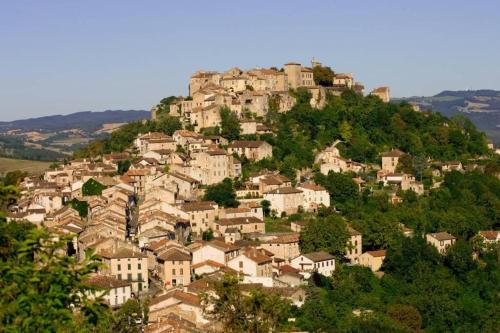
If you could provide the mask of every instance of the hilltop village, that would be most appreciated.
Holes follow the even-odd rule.
[[[380,277],[389,245],[372,245],[370,231],[358,230],[337,210],[335,192],[344,185],[354,187],[354,195],[367,197],[379,190],[387,194],[384,205],[396,206],[413,196],[423,196],[440,187],[446,174],[484,168],[481,163],[471,162],[464,166],[463,161],[426,159],[427,182],[407,163],[412,157],[410,152],[397,147],[389,147],[370,160],[361,161],[344,155],[344,142],[350,138],[350,132],[313,153],[312,167],[285,172],[265,166],[277,152],[271,138],[276,135],[269,114],[287,115],[304,95],[311,109],[322,109],[331,98],[341,96],[346,90],[363,95],[364,87],[349,73],[332,73],[314,59],[310,68],[292,62],[278,68],[244,70],[233,68],[225,72],[198,71],[189,78],[189,96],[166,99],[152,110],[152,119],[176,118],[183,126],[170,134],[159,131],[140,132],[126,150],[67,161],[44,173],[24,178],[20,184],[21,196],[9,210],[8,221],[28,221],[57,235],[71,236],[72,241],[67,244],[66,254],[84,261],[86,251],[93,250],[104,264],[87,282],[102,289],[92,296],[103,296],[112,308],[118,308],[130,299],[148,300],[148,317],[137,319],[147,333],[223,330],[220,322],[207,314],[205,297],[216,293],[213,284],[229,275],[235,276],[244,292],[254,289],[275,293],[300,309],[308,297],[304,287],[313,275],[332,276],[340,265],[367,267]],[[307,244],[308,227],[316,217],[338,216],[346,226],[341,245],[336,253]],[[449,229],[425,231],[424,239],[443,256],[458,239]],[[390,99],[388,86],[370,91],[374,103],[388,103]],[[489,245],[500,241],[499,231],[481,230],[476,235]],[[401,237],[414,237],[415,230],[399,221],[397,231]],[[313,73],[326,73],[329,83],[319,84]],[[341,175],[343,182],[329,188],[326,180]],[[416,107],[410,105],[411,112],[422,114]],[[236,135],[231,134],[231,125],[236,128]]]

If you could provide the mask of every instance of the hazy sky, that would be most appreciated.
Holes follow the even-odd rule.
[[[224,70],[236,65],[244,69],[259,66],[280,66],[290,60],[308,64],[313,56],[338,72],[350,72],[369,89],[383,85],[391,86],[392,96],[431,95],[446,89],[500,89],[500,1],[435,0],[431,1],[312,1],[273,0],[259,1],[155,1],[99,0],[93,1],[8,0],[0,2],[0,121],[89,110],[122,109],[149,109],[164,96],[186,94],[188,76],[198,69]]]

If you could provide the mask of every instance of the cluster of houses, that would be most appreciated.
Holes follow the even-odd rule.
[[[325,87],[315,84],[313,68],[322,64],[313,59],[309,68],[298,63],[292,62],[285,64],[282,69],[272,68],[256,68],[244,71],[236,67],[223,72],[209,71],[200,70],[193,74],[189,81],[189,96],[185,98],[178,98],[176,102],[170,105],[169,111],[171,115],[179,116],[188,124],[190,124],[197,132],[204,128],[212,128],[220,125],[221,119],[219,111],[221,107],[226,107],[233,112],[241,119],[243,134],[265,133],[269,131],[262,123],[252,119],[261,119],[268,113],[270,102],[274,102],[277,111],[282,113],[290,110],[295,103],[295,99],[290,93],[290,89],[305,88],[311,95],[310,103],[312,107],[321,107],[325,105],[327,93],[338,95],[346,89],[352,89],[363,94],[364,86],[355,80],[351,73],[335,73],[332,79],[331,86]],[[381,87],[373,90],[371,94],[380,98],[385,102],[390,102],[389,87]],[[152,109],[152,119],[157,118],[158,107]]]
[[[259,116],[266,114],[270,98],[278,97],[280,113],[288,111],[295,102],[288,92],[290,88],[306,87],[311,92],[316,106],[320,104],[319,96],[326,96],[314,82],[313,70],[295,63],[285,64],[284,70],[268,69],[240,70],[235,68],[223,73],[199,71],[189,81],[189,98],[180,99],[170,106],[170,112],[186,119],[195,130],[177,130],[171,136],[158,132],[141,133],[135,138],[132,149],[125,152],[108,154],[96,159],[78,159],[39,175],[27,176],[20,185],[21,197],[10,209],[8,220],[26,220],[49,229],[56,234],[68,236],[67,255],[83,260],[87,250],[93,249],[105,265],[86,283],[102,288],[103,292],[92,295],[104,297],[112,307],[119,307],[131,298],[149,297],[149,322],[155,322],[144,328],[148,332],[164,332],[169,327],[182,329],[188,332],[213,328],[214,323],[203,316],[202,294],[212,292],[211,284],[225,274],[233,274],[239,277],[243,291],[255,288],[277,292],[297,306],[302,306],[306,296],[302,287],[313,272],[329,276],[335,269],[339,259],[326,252],[302,253],[299,246],[300,232],[307,227],[307,220],[292,221],[287,232],[266,232],[263,204],[267,204],[272,216],[283,217],[300,212],[315,213],[322,207],[330,207],[330,195],[324,187],[309,181],[292,180],[276,172],[263,170],[242,179],[242,160],[257,161],[272,158],[272,146],[264,140],[236,140],[231,142],[220,136],[199,134],[200,129],[220,125],[219,107],[226,106],[238,114],[244,134],[269,133],[269,129],[257,121],[248,119],[244,114],[248,111]],[[368,170],[377,170],[377,182],[422,194],[425,188],[412,174],[398,173],[403,151],[393,150],[381,154],[381,167],[356,162],[342,157],[336,143],[315,155],[319,171],[326,175],[330,172],[350,172],[357,175],[354,180],[362,192],[365,182],[362,178]],[[350,227],[344,261],[349,264],[367,266],[376,273],[381,269],[386,253],[385,249],[362,252],[362,234]],[[227,178],[241,180],[235,191],[240,205],[231,208],[223,207],[215,202],[202,200],[208,186],[220,183]],[[426,240],[443,254],[457,239],[446,232],[426,234]],[[335,74],[332,92],[347,88],[362,90],[362,86],[355,82],[351,74]],[[497,231],[483,231],[479,234],[488,243],[498,242],[500,237]],[[442,166],[442,171],[461,170],[461,163],[450,163]],[[372,92],[384,100],[390,99],[387,87]],[[413,230],[401,226],[401,232],[410,237]],[[128,170],[119,171],[129,162]]]

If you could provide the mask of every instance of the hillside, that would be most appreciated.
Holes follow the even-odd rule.
[[[469,90],[465,91],[444,91],[434,96],[426,97],[411,97],[396,99],[392,101],[400,101],[404,100],[418,105],[423,110],[431,109],[439,112],[448,117],[462,115],[468,118],[477,126],[479,130],[486,132],[489,138],[497,144],[500,144],[500,91],[490,90]]]
[[[73,151],[85,145],[92,140],[105,137],[126,123],[150,118],[150,112],[142,110],[108,110],[101,112],[84,111],[66,115],[57,115],[6,122],[0,122],[0,156],[38,160],[45,160],[50,161],[71,155]]]
[[[11,121],[12,122],[0,122],[0,132],[5,132],[13,130],[29,131],[50,132],[69,130],[76,128],[89,133],[97,131],[102,128],[103,124],[118,123],[123,123],[138,120],[150,118],[150,112],[142,110],[107,110],[102,112],[88,111],[79,112],[66,115],[57,115]]]
[[[10,171],[19,170],[24,172],[33,173],[40,172],[45,170],[49,168],[50,163],[46,162],[26,160],[15,159],[5,158],[0,157],[0,175],[6,173]]]

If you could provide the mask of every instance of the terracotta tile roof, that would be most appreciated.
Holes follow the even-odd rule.
[[[322,251],[317,251],[319,252],[314,252],[303,254],[303,256],[309,259],[314,262],[316,262],[334,259],[334,256],[333,256],[326,252]]]
[[[498,239],[500,231],[489,230],[487,231],[479,231],[479,234],[485,238],[493,241]]]
[[[120,248],[115,250],[109,249],[104,249],[99,252],[99,255],[104,258],[111,259],[135,258],[147,258],[147,256],[143,254],[138,250],[133,250],[126,248]]]
[[[201,303],[200,299],[198,296],[184,292],[180,290],[175,290],[171,291],[166,293],[166,294],[155,297],[151,300],[150,305],[154,305],[166,300],[172,298],[176,299],[184,303],[195,306],[199,307]]]
[[[191,255],[177,248],[172,248],[166,250],[158,255],[157,257],[159,260],[168,261],[190,261],[191,259]]]
[[[451,240],[456,239],[456,237],[446,232],[439,232],[437,233],[431,233],[430,236],[438,240],[439,241]]]
[[[300,234],[298,233],[292,233],[294,234],[282,235],[277,237],[277,238],[264,242],[264,243],[271,244],[281,244],[294,243],[299,242]]]
[[[214,209],[215,202],[209,201],[197,201],[199,202],[194,202],[182,204],[180,208],[184,211],[186,212],[197,211],[214,210],[215,208]]]
[[[204,261],[191,266],[194,269],[198,269],[196,268],[202,267],[206,265],[206,266],[210,266],[214,267],[219,268],[225,267],[225,265],[224,265],[212,260],[206,260]]]
[[[304,193],[299,189],[298,189],[291,187],[282,187],[284,188],[280,188],[265,192],[265,194],[293,194]]]
[[[229,146],[231,148],[258,148],[265,144],[267,142],[258,140],[256,141],[247,141],[235,140],[237,141],[233,141]]]
[[[204,243],[206,244],[205,245],[213,246],[214,247],[225,252],[229,252],[239,250],[240,248],[231,244],[229,244],[219,240],[213,240],[209,242]]]
[[[265,252],[255,248],[249,248],[244,251],[243,255],[260,265],[265,263],[272,262],[272,258],[265,254]]]
[[[227,226],[238,225],[243,224],[260,223],[264,223],[263,221],[255,217],[251,216],[252,217],[244,217],[226,218],[220,219],[214,222],[216,224]]]
[[[189,176],[179,172],[174,171],[170,171],[169,174],[171,176],[193,184],[199,183],[199,181]]]
[[[391,151],[385,152],[380,155],[383,157],[399,157],[403,155],[405,153],[398,149],[392,149]]]
[[[290,182],[290,180],[286,177],[282,175],[276,174],[270,174],[265,176],[260,179],[260,182],[265,184],[268,185],[282,185],[282,184]]]
[[[374,251],[370,251],[364,252],[373,257],[385,257],[386,255],[386,250],[378,250]]]
[[[118,288],[122,287],[131,286],[131,282],[123,280],[119,280],[110,276],[97,275],[90,277],[84,281],[84,284],[96,287],[103,289],[107,289]]]
[[[299,186],[297,187],[315,191],[325,191],[326,189],[322,186],[311,183],[307,183]]]
[[[281,274],[288,273],[299,273],[300,271],[300,270],[289,265],[282,265],[279,269],[281,273]]]

